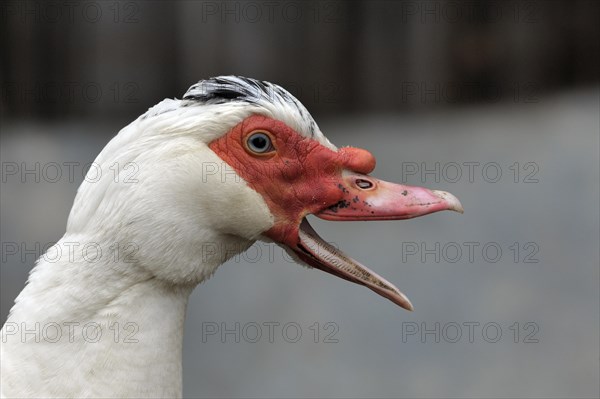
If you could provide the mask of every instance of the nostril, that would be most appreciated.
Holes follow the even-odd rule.
[[[365,190],[373,187],[373,183],[367,180],[363,179],[356,179],[355,182],[356,185],[360,188]]]

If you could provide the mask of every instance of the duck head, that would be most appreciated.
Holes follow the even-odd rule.
[[[402,307],[412,311],[412,304],[394,285],[323,240],[308,223],[306,216],[311,214],[323,219],[335,221],[355,221],[408,219],[444,210],[464,211],[457,198],[446,192],[385,182],[369,175],[375,168],[375,158],[366,150],[349,147],[337,148],[327,140],[303,105],[283,88],[267,82],[233,76],[223,76],[202,81],[192,86],[181,100],[166,100],[151,109],[118,135],[95,161],[104,169],[116,160],[137,162],[139,184],[122,192],[122,205],[129,211],[121,213],[121,225],[130,237],[138,237],[149,230],[154,232],[155,238],[143,240],[136,256],[151,274],[177,283],[202,280],[228,258],[245,249],[257,239],[272,241],[283,247],[299,262],[369,288]],[[77,230],[77,224],[95,217],[100,224],[112,210],[107,210],[84,217],[72,214],[69,221],[72,230]],[[207,248],[215,249],[214,243],[227,241],[229,245],[207,254]],[[99,188],[81,189],[76,201],[85,201],[85,193]]]

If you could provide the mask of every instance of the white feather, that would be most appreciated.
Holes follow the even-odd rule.
[[[273,225],[273,217],[264,201],[206,145],[252,114],[262,114],[284,121],[299,132],[335,149],[315,126],[307,126],[306,119],[293,104],[264,101],[254,103],[194,104],[188,100],[164,100],[118,133],[100,153],[78,191],[68,221],[65,235],[37,263],[25,288],[18,297],[1,334],[1,395],[14,397],[181,397],[181,358],[183,326],[188,296],[196,285],[206,279],[228,258],[246,249]],[[94,344],[84,333],[84,327],[97,325],[102,327],[102,338]],[[62,334],[58,342],[48,342],[46,334],[58,325]],[[127,334],[134,330],[136,342],[124,342]],[[23,328],[35,330],[37,324],[39,331],[23,335]]]

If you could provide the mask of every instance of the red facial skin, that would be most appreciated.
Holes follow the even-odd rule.
[[[297,256],[307,264],[347,280],[366,286],[405,309],[412,310],[412,304],[397,288],[367,268],[331,246],[321,238],[303,218],[309,213],[324,219],[342,221],[355,220],[394,220],[411,218],[443,210],[463,211],[459,200],[450,193],[390,183],[367,176],[375,167],[375,159],[368,151],[346,147],[335,152],[316,141],[299,134],[282,122],[263,116],[255,115],[247,118],[218,139],[210,143],[209,147],[257,192],[262,196],[275,219],[274,225],[264,234],[276,242],[284,244],[295,252]],[[259,131],[270,137],[272,146],[259,154],[248,145],[248,138]]]
[[[336,152],[325,147],[316,141],[300,135],[283,122],[260,115],[254,115],[245,119],[223,136],[209,144],[210,148],[229,165],[255,190],[262,195],[275,218],[275,225],[265,234],[273,240],[295,246],[298,238],[298,227],[303,217],[309,214],[316,213],[337,203],[348,195],[346,188],[340,185],[342,170],[346,169],[362,174],[370,173],[375,168],[375,159],[368,151],[352,148],[344,148]],[[275,150],[266,154],[253,154],[246,146],[246,138],[256,131],[267,132],[270,136]]]
[[[209,144],[210,148],[231,167],[256,191],[261,194],[275,218],[275,225],[264,234],[277,242],[296,248],[298,243],[298,228],[303,218],[308,214],[314,214],[321,218],[331,220],[391,220],[406,219],[443,210],[453,210],[462,212],[462,206],[452,194],[422,188],[390,183],[367,176],[375,167],[375,158],[366,150],[348,147],[333,151],[316,141],[301,135],[282,122],[265,116],[255,115],[247,118],[223,136]],[[249,136],[259,131],[271,136],[273,150],[263,154],[257,154],[248,148],[246,143]]]

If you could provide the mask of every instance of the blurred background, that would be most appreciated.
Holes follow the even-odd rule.
[[[277,82],[303,101],[332,143],[367,148],[378,158],[377,178],[447,190],[461,198],[465,215],[444,213],[402,222],[337,223],[311,220],[321,235],[399,286],[414,302],[416,311],[408,314],[370,291],[317,271],[296,266],[276,247],[261,243],[221,267],[213,278],[195,290],[188,308],[184,354],[184,396],[189,397],[486,397],[600,397],[599,190],[599,3],[595,1],[264,1],[96,1],[68,2],[4,1],[1,5],[1,222],[0,315],[3,323],[38,256],[62,236],[73,198],[89,164],[117,131],[163,98],[180,98],[190,85],[208,76],[236,74]]]

